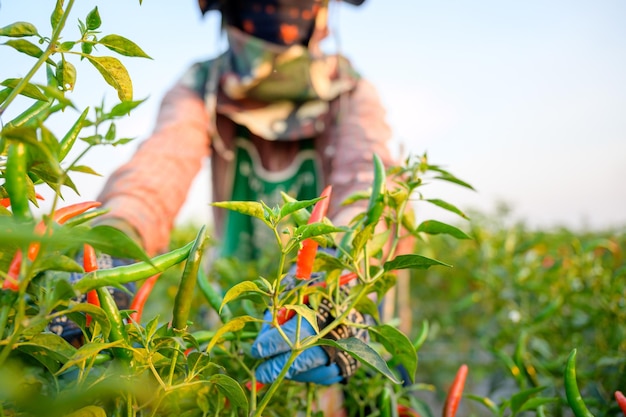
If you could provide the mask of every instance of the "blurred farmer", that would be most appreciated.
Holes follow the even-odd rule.
[[[314,199],[326,184],[334,187],[328,217],[337,225],[344,225],[365,207],[354,205],[343,207],[339,205],[349,194],[369,188],[373,179],[372,158],[376,152],[388,166],[393,163],[387,146],[391,135],[379,97],[371,84],[360,76],[344,56],[322,54],[320,43],[328,34],[328,3],[321,0],[199,0],[200,11],[220,10],[229,49],[214,59],[194,64],[164,97],[153,134],[143,142],[134,156],[110,177],[98,199],[111,211],[99,222],[120,228],[138,240],[149,255],[167,250],[173,223],[205,158],[211,158],[211,182],[214,201],[263,201],[271,206],[281,201],[280,192],[285,192],[298,199]],[[214,210],[215,230],[222,256],[236,256],[244,260],[255,259],[268,244],[264,237],[266,226],[256,228],[251,218],[237,213]],[[302,367],[293,372],[293,379],[327,384],[340,381],[355,371],[352,367],[337,365],[320,346],[303,356]],[[259,341],[257,353],[264,358],[268,352]],[[276,377],[270,369],[260,380]],[[357,6],[364,0],[345,0]]]

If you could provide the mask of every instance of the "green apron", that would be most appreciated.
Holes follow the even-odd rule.
[[[282,205],[281,191],[299,200],[313,199],[320,193],[319,166],[312,139],[299,140],[300,148],[298,155],[289,167],[281,171],[268,173],[263,168],[258,154],[249,138],[251,133],[244,126],[237,126],[235,158],[230,201],[252,201],[263,202],[270,207]],[[245,261],[255,260],[263,256],[269,256],[278,252],[277,244],[272,230],[260,220],[234,211],[227,211],[224,233],[221,249],[221,256],[233,256]]]

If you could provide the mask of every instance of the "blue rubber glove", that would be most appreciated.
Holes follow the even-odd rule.
[[[273,382],[281,372],[290,354],[290,348],[277,330],[268,323],[271,319],[270,311],[266,311],[264,319],[266,320],[257,338],[252,345],[251,353],[253,357],[267,359],[256,370],[256,379],[265,384]],[[323,385],[330,385],[342,381],[344,377],[337,363],[331,363],[330,358],[326,351],[321,346],[314,346],[302,352],[287,371],[286,379],[302,382],[310,382]],[[282,329],[291,341],[295,341],[295,336],[297,321],[296,315],[281,326]],[[314,335],[315,331],[309,322],[302,318],[300,333],[301,339]]]

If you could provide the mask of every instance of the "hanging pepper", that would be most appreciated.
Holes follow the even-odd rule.
[[[92,246],[88,244],[84,244],[83,255],[83,268],[87,273],[92,272],[98,269],[97,256],[95,250]],[[90,290],[86,296],[88,303],[99,307],[100,305],[99,299],[96,290]],[[91,316],[87,314],[86,317],[86,325],[89,326],[91,322]]]
[[[160,273],[147,278],[138,290],[133,299],[130,306],[130,310],[134,310],[129,316],[132,321],[139,323],[142,315],[145,304],[158,278],[161,274]],[[90,290],[89,293],[93,291],[95,290]]]
[[[468,367],[465,363],[459,367],[456,375],[454,380],[449,390],[444,404],[443,413],[443,417],[454,417],[455,415],[462,396],[465,382],[468,372]]]
[[[619,390],[614,393],[617,402],[624,415],[625,417],[626,415],[626,396]]]
[[[315,240],[309,238],[302,241],[302,246],[298,252],[296,266],[295,278],[303,280],[306,280],[310,278],[312,272],[314,260],[317,252],[318,244]],[[330,196],[333,188],[329,185],[324,189],[320,195],[321,199],[315,204],[308,222],[310,224],[322,221],[328,210],[330,200]]]
[[[576,372],[575,361],[577,349],[573,349],[568,358],[565,373],[565,387],[566,397],[569,404],[576,417],[593,417],[593,414],[588,409],[584,402],[579,390],[576,378]]]

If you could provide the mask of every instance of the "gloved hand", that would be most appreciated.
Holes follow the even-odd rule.
[[[69,320],[67,316],[60,316],[54,318],[48,325],[48,329],[52,332],[62,337],[71,344],[76,345],[82,345],[82,340],[83,334],[81,328],[75,323]],[[137,286],[133,283],[123,284],[127,291],[120,289],[111,287],[109,289],[117,305],[120,310],[127,309],[131,306],[132,294],[134,294]],[[132,260],[115,258],[107,254],[100,254],[97,259],[98,269],[107,269],[119,266],[131,264]],[[71,273],[69,279],[72,284],[82,279],[83,273]],[[86,302],[86,295],[82,294],[75,300],[80,303]],[[77,263],[83,264],[82,254],[78,256]]]
[[[346,352],[329,346],[314,346],[302,352],[287,371],[286,379],[302,382],[310,382],[323,385],[329,385],[343,381],[355,373],[360,363]],[[251,353],[253,357],[268,359],[256,369],[256,379],[263,383],[271,383],[277,378],[284,366],[290,354],[290,348],[276,328],[271,325],[271,313],[267,311],[264,316],[265,321],[260,332],[252,346]],[[333,340],[351,337],[356,337],[367,343],[369,339],[369,335],[366,329],[352,327],[341,325],[329,332],[326,337]],[[327,299],[323,299],[318,309],[317,319],[319,328],[323,328],[335,319],[331,314],[333,310],[331,304]],[[295,341],[295,335],[298,316],[294,316],[280,327],[291,341]],[[348,322],[363,324],[367,323],[372,319],[353,309],[348,316]],[[300,334],[301,339],[315,334],[315,330],[308,321],[302,319]]]

